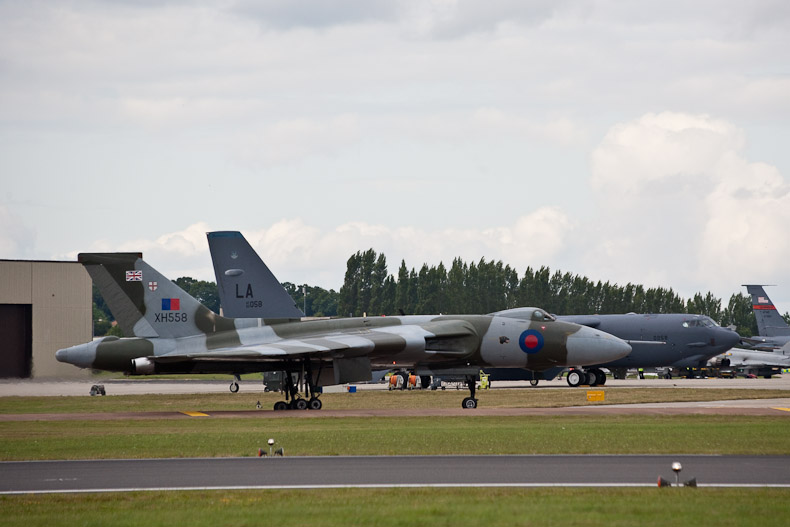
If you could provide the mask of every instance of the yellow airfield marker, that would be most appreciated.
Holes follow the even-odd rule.
[[[208,417],[209,415],[205,413],[199,412],[180,412],[188,416],[195,417]]]
[[[601,390],[591,390],[586,392],[587,397],[587,401],[605,401],[605,392]]]
[[[790,412],[790,408],[785,408],[775,407],[771,409],[773,409],[777,410]]]

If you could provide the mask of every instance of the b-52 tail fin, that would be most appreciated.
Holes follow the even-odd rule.
[[[300,319],[304,314],[295,305],[294,301],[243,236],[240,232],[232,231],[207,232],[208,241],[218,287],[223,314],[235,318],[259,318],[271,320]]]
[[[753,310],[755,315],[758,328],[759,335],[769,337],[786,336],[790,336],[790,327],[781,316],[764,290],[763,285],[754,285],[745,285],[752,299]]]
[[[212,333],[226,329],[234,329],[233,321],[217,315],[142,260],[142,253],[80,253],[77,260],[85,266],[109,307],[125,336],[144,337],[182,337]]]

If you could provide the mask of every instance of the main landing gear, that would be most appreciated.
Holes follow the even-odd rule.
[[[599,386],[603,386],[606,382],[606,374],[601,370],[597,368],[592,368],[585,371],[585,370],[573,368],[568,372],[567,379],[568,386],[577,387],[581,385],[589,385],[590,387]]]
[[[230,384],[229,389],[231,393],[238,393],[239,391],[239,386],[238,381],[240,381],[240,377],[238,374],[234,375],[234,381]]]
[[[463,398],[462,404],[462,408],[469,409],[477,408],[478,400],[475,398],[476,380],[473,376],[469,375],[465,377],[467,386],[470,391],[470,397]]]
[[[318,392],[315,391],[310,360],[304,360],[305,386],[305,394],[303,398],[299,392],[297,386],[294,382],[291,369],[284,370],[284,390],[286,401],[277,401],[274,405],[274,411],[289,410],[319,410],[323,407]]]

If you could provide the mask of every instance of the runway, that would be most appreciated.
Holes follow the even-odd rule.
[[[509,456],[400,456],[227,458],[68,461],[0,462],[0,493],[120,492],[142,490],[326,488],[357,487],[387,487],[590,486],[655,486],[659,476],[674,482],[671,464],[676,461],[682,462],[681,482],[695,477],[699,486],[763,486],[790,487],[790,456],[595,455]]]

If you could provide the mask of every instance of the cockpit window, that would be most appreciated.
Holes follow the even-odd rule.
[[[536,309],[533,313],[532,320],[537,321],[552,321],[556,320],[554,316],[540,309]]]
[[[683,322],[683,327],[702,327],[713,328],[718,326],[713,320],[708,317],[698,317],[700,318],[689,319]]]

